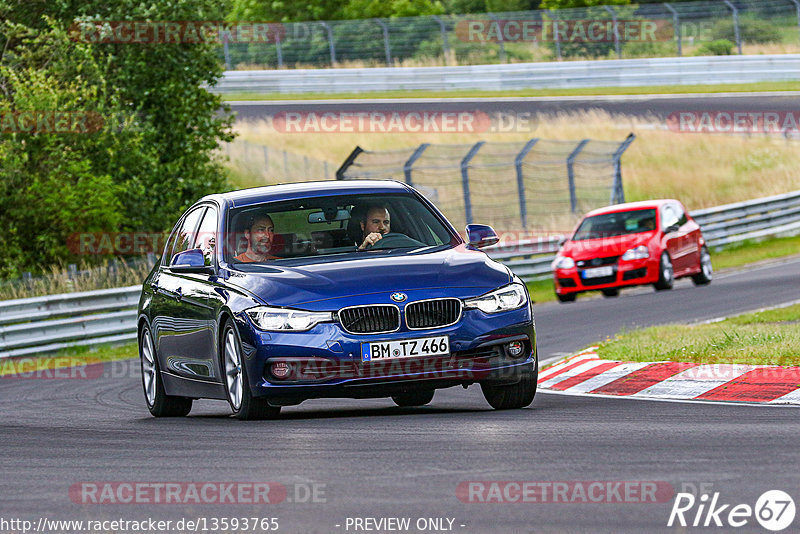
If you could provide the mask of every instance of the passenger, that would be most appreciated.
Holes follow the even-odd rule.
[[[368,247],[373,246],[382,239],[384,235],[390,233],[390,215],[386,206],[370,206],[366,211],[360,223],[363,236],[363,241],[357,250],[364,250]]]
[[[239,255],[235,257],[236,261],[250,263],[278,259],[278,257],[270,254],[274,237],[274,223],[269,215],[253,215],[248,226],[244,231],[244,236],[247,242],[247,249]]]

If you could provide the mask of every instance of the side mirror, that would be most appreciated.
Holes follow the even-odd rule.
[[[466,231],[468,238],[468,243],[471,248],[478,249],[493,245],[499,242],[499,238],[491,226],[476,224],[470,224],[466,226]]]
[[[170,270],[177,273],[215,274],[214,268],[205,264],[205,258],[201,249],[190,249],[174,255],[170,263]]]
[[[567,239],[567,237],[565,236],[563,236],[559,238],[557,242],[557,246],[559,249],[566,243]]]

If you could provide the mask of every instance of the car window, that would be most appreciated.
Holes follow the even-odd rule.
[[[621,212],[602,214],[584,218],[573,236],[573,240],[579,240],[596,239],[651,231],[656,228],[656,218],[655,209],[640,209]]]
[[[247,249],[247,224],[256,216],[269,216],[274,225],[274,235],[269,251],[270,261],[288,258],[315,257],[356,252],[365,239],[363,224],[367,212],[378,207],[389,211],[390,225],[384,229],[385,240],[369,250],[389,249],[420,248],[458,243],[458,239],[426,204],[414,195],[393,193],[380,195],[345,195],[266,203],[231,210],[226,232],[234,238],[226,239],[225,258],[230,262]]]
[[[195,232],[199,220],[206,208],[204,207],[199,207],[188,213],[183,222],[180,229],[176,234],[175,243],[170,258],[172,258],[177,254],[193,247],[196,235]]]
[[[666,230],[668,228],[673,225],[678,224],[679,219],[678,215],[675,210],[674,206],[670,205],[667,205],[662,208],[662,228]]]
[[[674,207],[678,219],[678,223],[681,227],[682,226],[688,222],[688,218],[687,218],[686,214],[680,205],[675,204]]]
[[[192,248],[196,248],[202,250],[205,260],[205,265],[213,265],[214,253],[216,242],[216,234],[218,218],[216,210],[212,208],[208,208],[205,213],[196,234]]]

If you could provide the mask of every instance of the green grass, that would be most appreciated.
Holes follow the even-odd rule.
[[[30,373],[39,372],[46,377],[48,371],[71,367],[80,367],[105,362],[138,358],[138,342],[129,343],[112,345],[103,345],[95,347],[76,347],[41,356],[35,355],[25,357],[0,359],[0,376],[12,376],[19,375],[23,377]]]
[[[602,359],[644,362],[665,360],[706,364],[719,363],[792,366],[800,364],[800,304],[777,309],[745,314],[714,323],[687,326],[665,325],[624,332],[600,344],[597,352]]]
[[[743,267],[751,264],[767,260],[774,260],[800,254],[800,236],[773,238],[758,242],[749,241],[727,247],[721,251],[711,251],[713,268],[717,271]],[[556,301],[552,279],[526,283],[532,299],[535,303]],[[590,295],[600,295],[599,291],[587,293]]]
[[[316,100],[339,99],[392,98],[456,98],[493,97],[525,97],[627,95],[706,93],[729,92],[793,91],[800,90],[800,82],[763,82],[761,83],[690,85],[672,85],[629,87],[604,87],[564,89],[560,88],[540,89],[529,89],[508,91],[466,90],[434,91],[416,90],[406,90],[352,93],[308,93],[290,94],[268,93],[230,93],[222,95],[225,101],[258,100]]]

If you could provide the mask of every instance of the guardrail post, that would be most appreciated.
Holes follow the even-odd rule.
[[[263,148],[264,161],[264,165],[265,171],[268,171],[269,166],[268,147],[269,146],[264,145]]]
[[[525,193],[524,178],[522,168],[522,163],[524,159],[538,141],[538,138],[534,138],[529,140],[523,148],[515,158],[515,165],[517,180],[518,192],[520,208],[520,213],[522,228],[527,228],[527,213]]]
[[[461,164],[462,185],[465,208],[465,216],[467,225],[472,223],[472,209],[469,185],[468,167],[470,162],[485,143],[484,141],[480,141],[473,145],[466,156],[462,159]]]
[[[283,157],[284,175],[287,179],[289,176],[288,155],[287,151],[283,149]]]
[[[796,8],[797,17],[798,21],[798,31],[800,31],[800,0],[791,0],[794,4]]]
[[[507,63],[507,59],[504,44],[503,32],[499,22],[496,16],[492,13],[486,13],[497,25],[497,29],[498,41],[501,63]]]
[[[606,11],[612,16],[612,20],[614,33],[614,40],[615,50],[617,55],[620,60],[621,58],[621,51],[619,39],[619,34],[617,20],[617,16],[615,11],[612,7],[608,6],[603,6]]]
[[[677,51],[678,57],[682,57],[682,38],[680,26],[680,19],[678,11],[673,8],[669,3],[663,3],[664,7],[672,13],[673,17],[674,32],[677,39]],[[800,2],[800,0],[793,0],[796,2]],[[800,10],[798,13],[800,14]]]
[[[332,30],[330,26],[327,22],[318,22],[326,31],[328,40],[329,48],[329,52],[332,66],[335,66],[336,62],[336,53],[333,35]]]
[[[383,20],[376,18],[375,21],[381,26],[383,34],[385,52],[386,66],[392,66],[392,59],[389,39],[388,26]]]
[[[625,199],[621,173],[621,156],[634,140],[637,137],[631,132],[624,141],[620,145],[613,155],[614,177],[614,181],[612,189],[611,204],[624,203]]]
[[[275,35],[275,40],[277,59],[278,68],[282,68],[283,66],[282,45],[281,41],[280,32],[276,30]]]
[[[336,180],[344,180],[345,178],[344,174],[350,166],[354,163],[356,159],[364,150],[360,146],[356,146],[350,154],[345,160],[336,172]]]
[[[562,56],[560,38],[558,26],[558,16],[557,12],[550,10],[546,11],[551,15],[553,22],[553,33],[556,50],[557,61],[562,61]]]
[[[325,179],[328,180],[330,179],[329,174],[329,166],[327,161],[323,161],[324,175]]]
[[[589,139],[585,139],[580,142],[567,159],[567,167],[568,183],[570,198],[570,208],[572,213],[577,213],[577,202],[574,171],[574,161],[575,159],[589,141]]]
[[[728,0],[724,0],[724,2],[729,9],[731,10],[733,19],[735,39],[739,55],[742,55],[742,47],[740,31],[739,25],[738,8]]]
[[[429,143],[424,143],[419,146],[404,164],[404,174],[405,180],[408,185],[413,187],[412,173],[412,169],[413,165],[419,158],[427,148],[429,145]]]
[[[224,61],[226,70],[231,70],[231,65],[229,49],[229,45],[227,37],[227,32],[223,37],[223,45]]]
[[[449,65],[449,59],[448,61],[449,51],[449,44],[447,34],[446,26],[443,20],[437,15],[433,15],[432,17],[439,25],[442,38],[443,42],[443,47],[444,63],[446,66]]]

